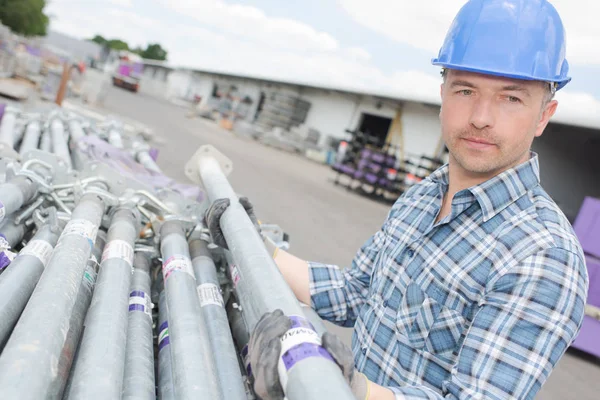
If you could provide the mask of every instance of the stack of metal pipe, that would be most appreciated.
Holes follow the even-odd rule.
[[[232,163],[212,147],[203,146],[186,166],[186,172],[198,185],[203,196],[187,196],[181,191],[150,185],[147,176],[159,179],[162,171],[150,153],[150,145],[139,135],[127,133],[120,122],[100,123],[61,110],[36,114],[8,107],[0,124],[0,391],[2,398],[19,399],[253,399],[251,368],[244,356],[250,334],[262,314],[280,308],[289,316],[309,318],[320,334],[323,329],[313,314],[306,314],[283,279],[225,177]],[[352,399],[351,393],[337,365],[329,358],[308,353],[280,374],[286,396],[289,400],[325,398]],[[204,212],[212,199],[228,197],[233,203],[223,217],[222,227],[231,252],[215,246],[202,223]],[[286,247],[279,227],[268,225],[262,233]],[[296,351],[320,344],[300,343]]]

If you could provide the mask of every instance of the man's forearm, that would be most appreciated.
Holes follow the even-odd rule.
[[[309,285],[309,269],[307,261],[301,259],[282,250],[278,250],[275,255],[274,259],[284,278],[287,283],[293,291],[299,301],[310,306],[311,303]]]

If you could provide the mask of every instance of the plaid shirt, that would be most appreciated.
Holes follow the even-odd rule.
[[[537,154],[533,153],[528,161],[481,184],[459,192],[453,198],[449,215],[436,224],[435,219],[441,207],[443,195],[448,190],[448,166],[443,166],[420,183],[410,188],[393,206],[383,226],[358,252],[350,268],[342,270],[332,265],[309,263],[311,300],[312,306],[322,318],[343,326],[354,326],[352,345],[356,368],[374,382],[394,391],[398,399],[532,399],[578,333],[583,317],[588,281],[582,249],[567,219],[539,184],[539,168]]]

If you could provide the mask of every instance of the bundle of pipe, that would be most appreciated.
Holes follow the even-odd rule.
[[[198,152],[206,155],[191,167],[211,199],[222,197],[233,199],[232,206],[225,214],[221,224],[231,251],[216,248],[201,221],[210,199],[199,202],[163,188],[159,194],[154,188],[122,173],[110,163],[103,164],[90,156],[85,146],[95,146],[99,139],[106,146],[116,145],[131,156],[131,162],[154,177],[161,172],[141,137],[127,138],[120,123],[96,125],[80,116],[58,112],[29,114],[10,108],[0,124],[0,251],[0,391],[3,398],[34,399],[125,399],[129,400],[174,399],[255,399],[246,348],[252,329],[262,314],[280,307],[290,316],[308,319],[319,337],[325,328],[314,312],[298,302],[281,277],[222,171],[224,157],[206,147]],[[281,379],[288,399],[353,398],[338,366],[326,357],[307,357],[289,368]]]

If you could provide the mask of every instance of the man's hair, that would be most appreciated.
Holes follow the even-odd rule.
[[[552,101],[555,95],[556,91],[556,87],[555,83],[551,82],[541,82],[544,84],[546,91],[542,104],[542,106],[548,105],[547,104],[551,101]],[[444,68],[441,70],[441,74],[444,84],[448,73],[448,69]]]

